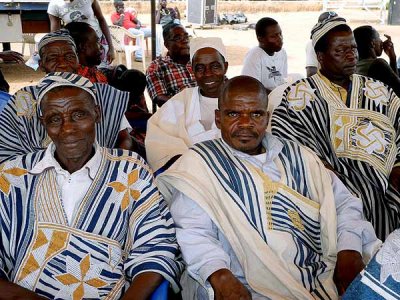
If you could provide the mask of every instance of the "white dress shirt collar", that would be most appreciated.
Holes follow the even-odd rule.
[[[49,168],[54,168],[57,173],[62,172],[68,172],[61,167],[59,163],[55,158],[54,154],[56,149],[55,144],[52,142],[47,148],[44,157],[34,166],[30,172],[32,174],[37,175],[43,172]],[[95,142],[93,146],[95,150],[95,153],[91,159],[79,170],[77,172],[85,169],[88,171],[88,175],[93,181],[99,168],[101,163],[101,158],[102,158],[100,150],[100,146]]]

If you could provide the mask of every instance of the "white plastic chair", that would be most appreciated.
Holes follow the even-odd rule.
[[[122,54],[125,54],[126,60],[126,64],[128,69],[132,69],[132,54],[136,51],[143,49],[144,43],[144,34],[139,34],[137,35],[133,34],[126,29],[122,27],[115,25],[109,25],[110,32],[114,48],[117,54],[118,58],[118,63],[121,64],[122,62]],[[126,36],[136,40],[136,45],[125,45],[125,38]],[[145,52],[143,51],[142,61],[143,65],[143,70],[145,73],[146,69],[145,56]],[[138,46],[138,44],[141,45],[143,46]]]

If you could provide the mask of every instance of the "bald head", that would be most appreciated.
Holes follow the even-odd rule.
[[[245,76],[239,76],[229,80],[224,86],[219,98],[219,106],[215,116],[216,125],[221,131],[221,135],[223,139],[228,145],[237,150],[250,155],[256,155],[263,152],[262,140],[264,138],[269,119],[269,114],[267,110],[268,101],[267,98],[267,93],[263,85],[257,80],[251,77]]]
[[[262,101],[263,106],[268,107],[268,96],[267,91],[260,81],[252,77],[243,75],[232,78],[225,83],[223,88],[218,99],[218,108],[220,109],[222,103],[229,99],[231,94],[235,94],[239,95],[241,94],[246,95],[250,92],[253,94],[258,94],[260,101]]]

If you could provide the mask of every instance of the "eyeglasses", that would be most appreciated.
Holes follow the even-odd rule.
[[[170,39],[168,40],[170,41],[179,42],[188,41],[189,39],[189,35],[179,35],[174,37]]]

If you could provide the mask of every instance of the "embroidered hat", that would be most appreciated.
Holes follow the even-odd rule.
[[[54,42],[59,41],[65,41],[72,45],[76,52],[76,45],[73,39],[70,35],[68,30],[64,29],[61,29],[47,34],[39,41],[38,46],[38,52],[40,53],[42,48],[47,45]]]
[[[37,102],[37,106],[39,110],[39,115],[41,115],[40,108],[40,103],[43,98],[48,92],[57,87],[62,87],[60,86],[69,87],[76,87],[81,89],[87,92],[95,99],[96,91],[93,85],[90,80],[82,76],[76,74],[65,72],[55,72],[53,73],[48,73],[45,77],[41,79],[37,86],[38,92]]]
[[[347,25],[346,20],[343,18],[336,15],[336,16],[333,17],[329,17],[323,20],[322,22],[318,22],[313,28],[311,32],[311,37],[313,46],[315,47],[315,46],[319,40],[331,30],[336,27],[340,25]]]
[[[221,38],[215,37],[209,37],[205,38],[201,37],[196,37],[198,38],[193,38],[190,43],[190,60],[192,60],[195,53],[199,50],[203,48],[212,48],[218,51],[224,58],[226,60],[227,56],[226,55],[226,49]]]

